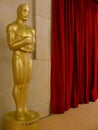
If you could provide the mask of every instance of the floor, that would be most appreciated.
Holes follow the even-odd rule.
[[[95,102],[91,102],[87,104],[82,104],[78,106],[80,107],[76,108],[72,108],[67,111],[63,114],[57,114],[51,115],[45,118],[43,118],[39,120],[39,124],[40,130],[98,130],[98,100]]]

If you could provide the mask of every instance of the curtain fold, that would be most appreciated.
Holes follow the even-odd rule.
[[[62,113],[66,110],[67,110],[71,107],[78,107],[79,102],[80,103],[87,103],[90,101],[95,101],[98,97],[98,44],[98,3],[93,0],[80,0],[82,1],[76,0],[52,0],[52,44],[51,65],[51,112],[54,113]]]

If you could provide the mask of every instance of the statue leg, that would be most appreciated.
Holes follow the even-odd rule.
[[[22,91],[23,87],[24,73],[24,65],[20,56],[14,55],[13,58],[13,70],[14,84],[13,92],[13,96],[16,106],[16,119],[19,120],[24,120],[24,116],[22,108],[22,101],[23,103],[22,99],[22,95],[23,95]]]
[[[25,67],[25,79],[24,84],[24,88],[23,92],[24,90],[23,101],[23,110],[25,115],[31,116],[31,115],[28,110],[26,105],[28,96],[28,91],[29,87],[32,74],[32,59],[31,58],[29,59],[28,57],[27,63]]]

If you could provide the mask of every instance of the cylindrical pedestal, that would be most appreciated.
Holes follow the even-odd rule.
[[[17,121],[15,118],[15,112],[10,112],[5,115],[5,119],[4,123],[5,127],[4,125],[5,129],[6,130],[39,130],[38,124],[39,114],[37,112],[31,111],[30,112],[35,116],[31,119],[28,118],[26,121]]]

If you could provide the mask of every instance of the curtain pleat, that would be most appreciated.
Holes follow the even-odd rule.
[[[80,0],[82,1],[76,0],[52,0],[52,43],[51,64],[51,112],[54,113],[62,113],[72,107],[78,107],[78,104],[89,103],[89,101],[95,101],[98,97],[98,44],[98,5],[96,1],[94,0]]]

